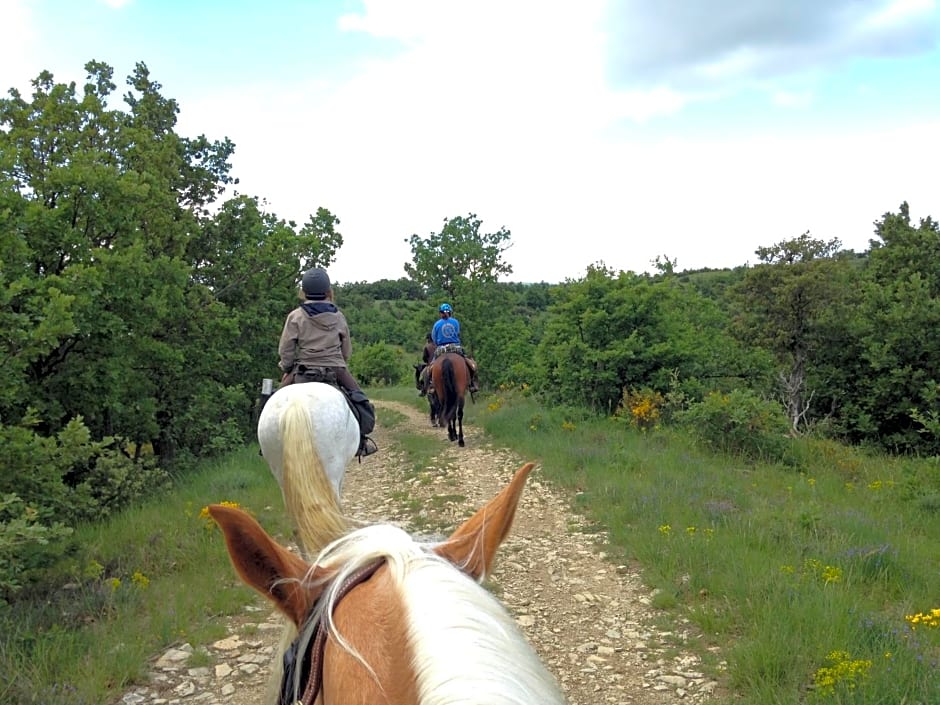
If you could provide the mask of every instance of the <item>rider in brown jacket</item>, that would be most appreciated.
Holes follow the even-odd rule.
[[[281,384],[317,381],[322,369],[331,372],[352,401],[361,429],[362,439],[358,455],[368,455],[376,451],[376,445],[367,436],[374,426],[374,409],[346,365],[351,353],[350,334],[346,318],[333,302],[333,293],[328,273],[323,268],[313,268],[304,273],[301,285],[306,300],[287,315],[279,343],[280,368],[284,373]]]

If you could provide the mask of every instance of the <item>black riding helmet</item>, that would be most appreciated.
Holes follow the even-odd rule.
[[[331,283],[327,272],[322,268],[317,267],[309,270],[304,273],[302,279],[302,289],[307,299],[316,300],[324,300],[331,288]]]

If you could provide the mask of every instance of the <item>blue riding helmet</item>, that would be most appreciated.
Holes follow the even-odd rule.
[[[452,311],[452,307],[447,303],[442,303],[439,308],[439,312],[444,313],[451,313]]]

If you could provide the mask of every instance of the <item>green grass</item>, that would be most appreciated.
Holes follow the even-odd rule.
[[[40,600],[22,601],[0,615],[0,672],[17,676],[0,681],[0,703],[59,705],[101,704],[113,701],[124,689],[146,677],[147,659],[173,644],[188,642],[197,646],[224,636],[222,616],[236,614],[256,598],[233,573],[221,536],[199,513],[206,504],[224,501],[234,502],[252,512],[269,530],[284,538],[291,530],[281,510],[281,493],[254,446],[220,461],[204,464],[201,471],[179,479],[169,494],[98,524],[78,527],[67,554],[58,567],[61,578],[50,580],[50,589]]]
[[[480,420],[495,443],[511,447],[528,459],[541,461],[544,475],[571,493],[573,505],[609,531],[612,555],[640,563],[650,586],[659,589],[653,603],[667,612],[683,612],[702,630],[701,649],[717,643],[728,663],[726,680],[739,704],[794,705],[801,703],[940,703],[940,627],[911,630],[904,616],[940,607],[940,573],[938,561],[940,461],[875,457],[822,440],[794,440],[789,466],[755,464],[698,450],[686,437],[668,430],[641,432],[615,420],[591,418],[576,410],[544,409],[522,394],[492,395]]]
[[[940,627],[910,628],[904,617],[940,607],[937,538],[940,534],[940,461],[873,457],[829,442],[806,440],[794,444],[788,466],[757,464],[698,450],[686,436],[667,430],[641,431],[573,409],[541,407],[524,394],[481,395],[467,410],[467,419],[484,427],[489,441],[542,464],[541,475],[569,494],[573,506],[609,535],[611,559],[641,566],[664,625],[683,615],[699,626],[702,661],[733,692],[733,702],[745,705],[854,705],[940,703]],[[97,525],[80,527],[60,567],[63,574],[43,598],[0,614],[0,673],[16,676],[0,680],[0,703],[70,705],[113,702],[125,688],[145,677],[148,659],[174,643],[205,644],[223,635],[225,615],[236,614],[256,598],[234,576],[220,537],[199,514],[211,502],[233,501],[253,512],[266,528],[286,542],[290,532],[277,486],[254,446],[178,480],[172,493]],[[438,438],[406,432],[401,413],[379,408],[379,425],[394,434],[409,475],[420,482],[449,471],[431,462],[442,446]],[[370,390],[374,398],[405,402],[424,412],[427,403],[405,387]]]

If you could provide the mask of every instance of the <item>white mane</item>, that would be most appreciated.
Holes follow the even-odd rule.
[[[415,670],[421,705],[453,705],[457,703],[486,703],[490,705],[551,705],[565,702],[554,680],[502,604],[483,587],[442,558],[430,551],[431,546],[417,542],[405,532],[391,525],[376,525],[359,529],[329,545],[315,562],[320,566],[343,565],[320,607],[331,614],[337,586],[350,574],[376,558],[384,557],[410,617],[410,639],[415,655]],[[353,648],[336,635],[346,648],[355,653]]]

